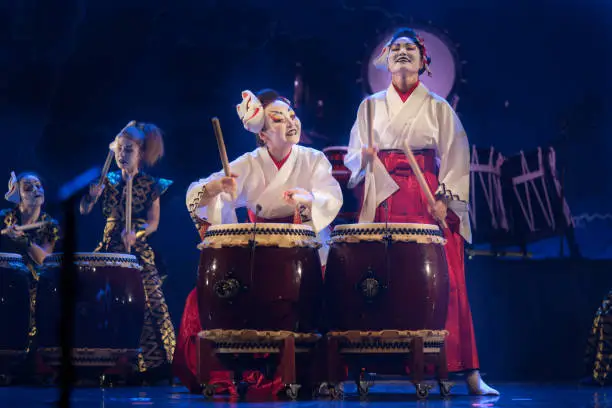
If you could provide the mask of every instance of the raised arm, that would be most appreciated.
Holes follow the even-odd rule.
[[[92,184],[89,189],[89,193],[83,196],[80,202],[80,207],[79,207],[81,215],[86,215],[90,213],[101,195],[106,185],[103,184],[99,186],[96,184]]]
[[[237,222],[234,209],[246,205],[245,185],[252,172],[250,155],[246,154],[230,163],[232,176],[226,177],[223,171],[216,172],[208,177],[192,183],[188,188],[186,196],[186,204],[190,215],[199,231],[202,223],[215,224]]]

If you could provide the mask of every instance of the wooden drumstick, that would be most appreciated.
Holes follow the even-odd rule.
[[[40,228],[48,224],[50,222],[48,221],[41,221],[39,222],[38,222],[21,226],[16,226],[15,229],[17,231],[26,231]],[[6,229],[1,230],[0,233],[1,235],[5,235],[8,233],[8,229],[4,228]]]
[[[110,149],[104,164],[100,178],[97,184],[99,188],[103,183],[106,177],[110,168],[114,156],[114,152]]]
[[[410,147],[407,140],[404,145],[404,151],[406,156],[413,171],[422,190],[425,194],[427,198],[429,204],[433,209],[435,205],[435,199],[418,165]],[[446,220],[439,220],[443,228],[447,228]]]
[[[104,181],[107,175],[111,165],[114,155],[114,151],[110,149],[104,164],[100,178],[97,184],[99,188],[100,187]],[[136,124],[136,121],[132,120],[117,134],[115,138],[119,136],[124,133],[127,128]]]
[[[216,117],[212,118],[212,123],[217,142],[219,152],[224,170],[225,176],[229,177],[231,175],[230,170],[229,162],[227,156],[226,149],[220,125],[219,119]]]
[[[133,179],[131,175],[128,175],[126,182],[126,197],[125,220],[125,230],[127,235],[131,234],[132,224],[132,195]],[[131,246],[128,241],[126,244],[127,253],[129,254],[131,251]]]

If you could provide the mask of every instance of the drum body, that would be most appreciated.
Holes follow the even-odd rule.
[[[223,329],[284,330],[302,332],[313,332],[318,330],[318,319],[321,315],[321,294],[323,281],[316,237],[312,229],[306,225],[258,223],[254,224],[231,224],[211,226],[207,231],[203,241],[200,245],[201,255],[198,273],[198,301],[201,323],[204,330]]]
[[[77,281],[74,335],[74,365],[79,366],[113,366],[120,357],[134,358],[137,356],[144,322],[145,296],[141,273],[142,268],[135,256],[125,254],[103,253],[77,253],[74,258],[77,269]],[[37,320],[39,328],[39,352],[45,362],[50,365],[58,365],[60,356],[59,327],[61,315],[60,277],[63,258],[63,254],[51,254],[45,261],[40,274],[38,294]]]
[[[352,223],[358,222],[358,214],[360,206],[360,201],[362,193],[360,188],[349,189],[348,184],[351,174],[350,170],[344,165],[344,159],[348,151],[347,146],[331,146],[322,150],[332,165],[332,175],[337,180],[341,187],[343,196],[343,204],[336,219],[334,220],[333,225]]]
[[[21,255],[12,253],[0,253],[0,321],[3,325],[0,335],[0,373],[5,373],[6,369],[10,369],[12,364],[23,360],[27,353],[29,346],[30,316],[31,312],[30,303],[30,289],[33,278],[31,272],[26,266]]]
[[[335,331],[355,330],[366,331],[391,330],[444,330],[446,320],[449,291],[449,278],[444,249],[444,238],[438,226],[422,224],[395,224],[374,223],[336,226],[332,235],[332,242],[326,268],[325,285],[325,311],[328,329]]]

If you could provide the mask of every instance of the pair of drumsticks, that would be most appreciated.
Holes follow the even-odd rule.
[[[430,189],[409,145],[409,141],[407,139],[404,144],[404,152],[422,190],[425,194],[429,205],[433,209],[435,205],[435,199]],[[370,148],[374,146],[373,125],[373,101],[370,96],[366,100],[366,111],[368,131],[368,144]],[[373,162],[369,160],[367,167],[367,171],[371,173],[373,170]],[[446,220],[441,219],[440,222],[443,228],[447,228]],[[364,196],[364,205],[365,203],[365,194]]]
[[[413,154],[407,140],[404,145],[404,151],[408,159],[410,165],[414,173],[421,188],[425,194],[429,204],[433,209],[435,205],[435,199]],[[219,120],[217,117],[213,117],[212,122],[225,175],[228,177],[230,176],[230,168]],[[366,111],[368,127],[368,143],[371,148],[374,144],[373,129],[373,102],[371,98],[366,98]],[[371,173],[373,170],[373,164],[371,160],[367,166],[367,171]],[[442,219],[440,222],[443,228],[447,228],[446,222]],[[296,218],[299,212],[296,207]]]

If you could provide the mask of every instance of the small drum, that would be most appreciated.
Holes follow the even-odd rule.
[[[332,175],[339,183],[341,187],[343,195],[343,204],[337,217],[334,221],[333,225],[350,223],[354,223],[358,221],[358,213],[361,202],[361,191],[359,188],[349,189],[348,184],[351,174],[350,170],[344,165],[344,159],[348,151],[347,146],[332,146],[322,149],[332,166]]]
[[[337,331],[355,330],[366,331],[393,330],[443,330],[445,326],[449,292],[449,277],[444,248],[445,240],[439,226],[424,224],[394,224],[372,223],[336,226],[332,234],[332,241],[326,268],[324,298],[328,328]]]
[[[32,281],[32,274],[25,264],[22,255],[11,253],[0,253],[0,321],[4,327],[0,332],[0,361],[24,357],[28,351],[29,343],[30,319],[31,310],[30,305],[30,289]]]
[[[145,304],[145,295],[141,272],[142,268],[135,256],[126,254],[106,253],[77,253],[74,258],[78,273],[76,294],[74,353],[73,365],[78,366],[114,366],[119,358],[133,359],[138,355],[144,320]],[[63,258],[63,254],[53,254],[47,257],[41,269],[38,292],[37,319],[39,330],[39,353],[48,365],[58,365],[60,356],[59,329],[61,314],[60,295],[60,280]]]
[[[201,255],[198,273],[198,301],[201,323],[204,330],[225,329],[282,330],[300,332],[313,332],[318,330],[318,320],[321,316],[321,295],[323,280],[315,232],[307,225],[273,223],[212,225],[207,231],[200,246]]]

